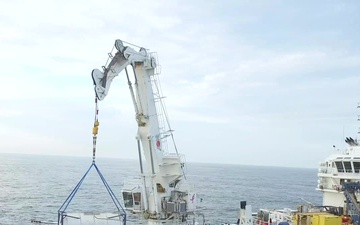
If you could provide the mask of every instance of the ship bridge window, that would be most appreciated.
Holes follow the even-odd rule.
[[[343,173],[344,172],[344,168],[342,162],[340,161],[336,161],[335,163],[338,171],[339,173]]]
[[[356,173],[360,173],[360,162],[353,162],[354,172]]]
[[[345,171],[347,173],[352,173],[352,169],[351,162],[347,161],[342,162],[344,163]]]

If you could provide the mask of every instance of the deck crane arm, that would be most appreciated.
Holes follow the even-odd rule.
[[[111,84],[113,80],[121,71],[125,70],[132,99],[134,105],[138,129],[136,137],[138,146],[139,158],[142,181],[141,201],[141,206],[137,205],[129,206],[128,209],[132,208],[142,212],[152,218],[167,220],[182,217],[195,210],[196,206],[195,195],[190,185],[188,185],[183,173],[182,168],[181,156],[177,152],[173,154],[165,152],[162,144],[168,135],[160,129],[158,116],[161,112],[156,107],[156,101],[161,101],[161,97],[157,95],[158,81],[154,78],[156,65],[156,60],[144,47],[137,51],[129,46],[125,46],[121,40],[116,40],[114,45],[116,52],[114,55],[110,53],[108,63],[104,66],[102,71],[95,69],[91,72],[97,99],[102,100],[107,96]],[[134,85],[130,82],[127,66],[132,66],[134,78]],[[123,192],[123,196],[132,196],[135,202],[133,189],[129,189],[129,192]],[[143,171],[141,156],[141,147],[145,160],[145,168]]]
[[[109,56],[110,62],[103,67],[103,72],[95,68],[92,72],[92,80],[93,78],[95,92],[98,100],[103,100],[107,95],[113,80],[121,71],[125,70],[136,115],[136,120],[138,124],[138,130],[137,139],[141,142],[146,161],[146,166],[153,175],[157,173],[162,160],[163,154],[160,143],[160,132],[158,119],[153,91],[151,78],[154,74],[154,70],[156,67],[156,62],[154,57],[151,57],[144,47],[137,51],[128,46],[124,46],[122,40],[116,40],[114,46],[117,51],[113,57],[110,52]],[[135,90],[134,92],[127,69],[128,65],[132,65],[135,82],[134,86]]]

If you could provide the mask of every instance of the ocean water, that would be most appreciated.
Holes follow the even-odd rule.
[[[198,200],[202,198],[201,207],[206,208],[203,212],[206,217],[206,222],[213,224],[228,223],[235,223],[240,201],[245,200],[251,205],[254,212],[260,208],[294,208],[298,205],[304,203],[302,198],[315,204],[321,204],[322,200],[321,193],[314,190],[317,184],[317,169],[250,166],[194,163],[187,163],[186,172],[187,179],[194,185],[198,193]],[[32,155],[0,154],[0,225],[15,225],[30,224],[31,219],[56,221],[58,209],[90,166],[93,159],[84,157],[46,156]],[[69,206],[68,211],[89,210],[96,208],[102,211],[113,211],[115,208],[94,170],[92,170],[87,177],[78,193]],[[129,160],[102,158],[98,158],[96,163],[117,197],[121,200],[120,191],[124,181],[136,177],[139,170],[139,166],[137,160]]]

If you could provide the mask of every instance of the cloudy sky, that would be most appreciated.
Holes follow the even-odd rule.
[[[358,128],[357,117],[360,112],[356,107],[360,99],[360,1],[284,1],[278,0],[260,1],[254,0],[220,1],[133,1],[111,0],[98,1],[78,0],[71,1],[41,0],[26,1],[6,0],[0,2],[0,65],[4,91],[0,97],[0,127],[1,153],[15,153],[84,156],[92,157],[92,129],[94,114],[94,94],[90,71],[104,65],[115,39],[121,39],[150,49],[157,52],[161,66],[161,82],[170,119],[179,150],[186,155],[187,161],[221,163],[305,167],[315,167],[333,151],[332,144],[339,148],[344,148],[343,137],[349,135],[356,137]],[[134,111],[125,77],[120,75],[114,81],[108,96],[100,105],[100,125],[97,156],[102,157],[137,158],[135,137],[137,128],[134,118]]]

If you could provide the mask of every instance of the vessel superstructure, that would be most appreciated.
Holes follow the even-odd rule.
[[[345,137],[346,148],[342,150],[337,149],[336,153],[332,154],[320,163],[318,170],[318,182],[316,190],[323,192],[323,205],[328,206],[342,207],[346,210],[346,199],[344,195],[343,188],[344,183],[355,182],[360,182],[360,145],[359,141],[355,138],[351,137]],[[360,109],[360,105],[356,108]]]
[[[318,173],[317,172],[318,180],[316,190],[322,192],[322,197],[323,201],[321,205],[315,205],[309,202],[298,206],[296,210],[284,209],[285,210],[265,209],[260,209],[256,215],[254,220],[258,224],[266,225],[270,224],[275,225],[285,222],[287,224],[295,224],[308,225],[321,224],[325,225],[330,224],[348,224],[350,221],[356,225],[360,224],[360,206],[358,201],[360,194],[360,143],[357,138],[349,137],[344,138],[346,146],[343,150],[337,149],[333,146],[335,152],[331,154],[323,161],[319,164]],[[360,109],[360,103],[357,108]],[[360,115],[357,120],[360,121]]]
[[[321,163],[318,172],[318,184],[316,190],[323,192],[323,205],[327,205],[341,207],[345,207],[346,203],[344,195],[342,189],[343,184],[346,182],[360,182],[360,148],[359,144],[357,140],[350,137],[345,139],[349,146],[341,152],[332,155],[325,159],[325,161]]]

